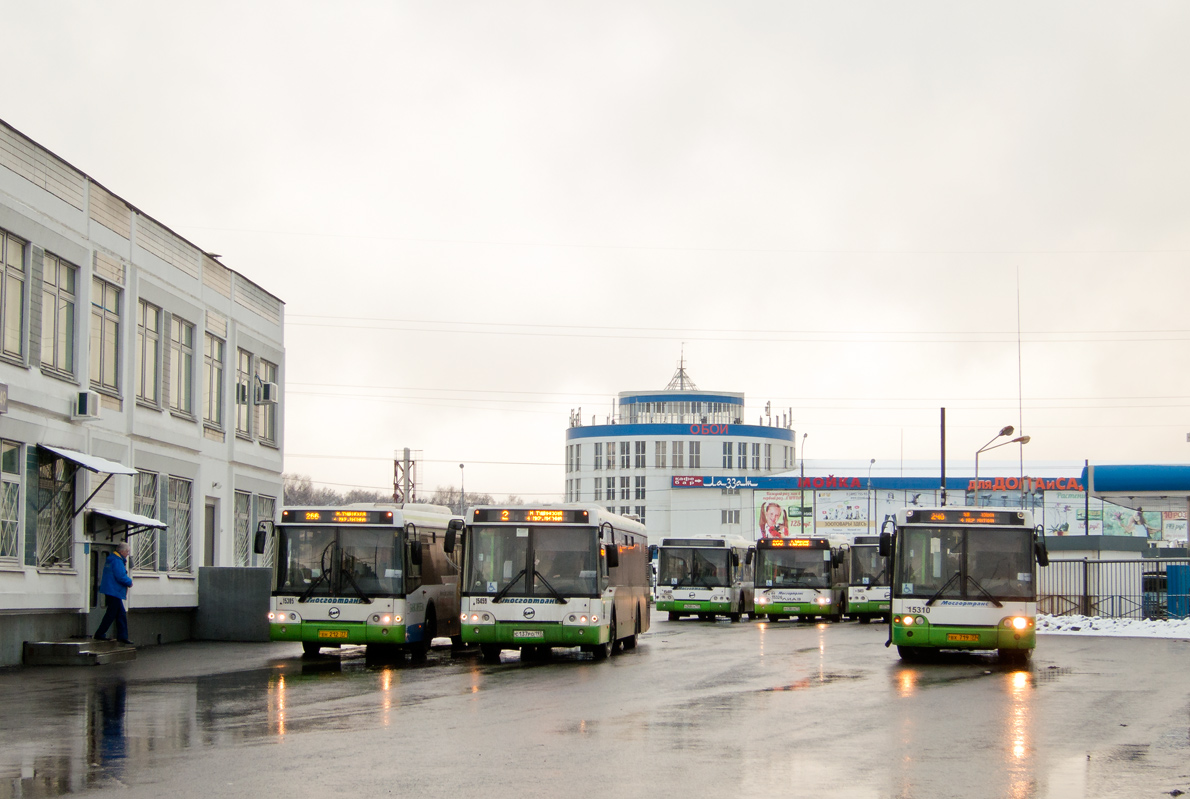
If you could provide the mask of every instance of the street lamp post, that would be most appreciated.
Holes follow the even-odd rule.
[[[804,450],[806,439],[809,433],[803,433],[801,449],[799,487],[800,491],[799,508],[799,534],[805,535],[805,526],[804,522],[805,516],[804,493]]]
[[[464,473],[464,464],[460,463],[459,465],[460,471],[460,504],[459,515],[462,516],[465,512],[465,496]]]
[[[868,532],[871,533],[872,520],[874,507],[874,502],[872,501],[871,484],[871,473],[875,460],[873,457],[870,461],[867,483],[867,492],[868,508],[867,517],[868,521],[867,525],[869,529]]]
[[[1001,429],[997,435],[975,453],[975,507],[981,506],[979,478],[979,455],[983,452],[1013,443],[1026,444],[1030,441],[1030,436],[1026,435],[992,445],[998,438],[1010,435],[1014,432],[1014,427],[1010,425]]]

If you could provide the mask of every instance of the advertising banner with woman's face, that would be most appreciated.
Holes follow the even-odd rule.
[[[813,523],[812,510],[813,491],[803,492],[807,506],[804,511],[801,504],[803,493],[799,490],[765,491],[753,491],[754,501],[754,515],[756,538],[784,538],[810,535]]]

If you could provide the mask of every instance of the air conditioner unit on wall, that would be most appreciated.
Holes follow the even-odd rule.
[[[248,386],[244,383],[237,383],[235,387],[236,389],[236,405],[248,405]]]
[[[83,391],[78,393],[71,416],[73,420],[88,420],[100,418],[100,396],[97,392],[87,391]]]
[[[278,384],[270,382],[261,382],[257,384],[256,399],[256,404],[274,404],[278,402],[279,396],[279,388]]]

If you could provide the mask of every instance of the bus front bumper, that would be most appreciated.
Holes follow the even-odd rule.
[[[732,612],[731,603],[727,601],[685,600],[658,600],[656,604],[656,610],[660,612],[673,612],[683,614],[692,614],[707,613],[726,614]]]
[[[395,625],[385,626],[355,622],[350,623],[316,622],[300,622],[270,623],[270,641],[284,641],[319,642],[326,646],[381,644],[402,644],[420,639],[420,627],[408,628],[404,625]]]
[[[852,614],[888,614],[890,611],[890,600],[883,601],[849,602],[847,608],[847,613]]]
[[[498,644],[510,648],[526,645],[540,645],[558,647],[570,647],[606,643],[609,638],[609,629],[607,625],[595,626],[558,624],[506,623],[497,622],[484,624],[463,624],[461,632],[463,642],[469,644]]]
[[[760,616],[787,616],[791,615],[808,616],[830,615],[837,612],[834,606],[830,604],[804,603],[781,603],[755,604],[755,615]]]
[[[1008,626],[940,626],[925,624],[908,628],[898,622],[892,625],[892,645],[938,649],[992,650],[1005,649],[1034,649],[1036,644],[1035,626],[1031,623],[1027,628],[1019,630]]]

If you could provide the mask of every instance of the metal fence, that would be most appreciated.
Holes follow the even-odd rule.
[[[1077,615],[1135,619],[1187,618],[1190,599],[1186,593],[1184,576],[1190,569],[1190,558],[1151,559],[1145,558],[1126,560],[1051,560],[1048,567],[1039,569],[1038,612],[1053,615]]]

